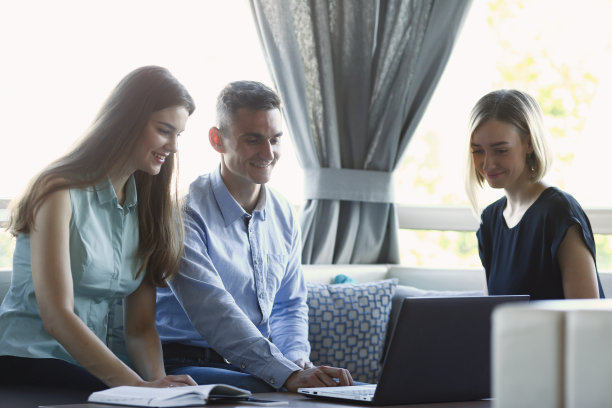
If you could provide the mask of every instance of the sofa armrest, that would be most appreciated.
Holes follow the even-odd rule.
[[[305,280],[312,283],[332,283],[335,276],[342,274],[346,275],[358,283],[369,282],[386,279],[389,267],[387,264],[370,264],[348,265],[322,265],[303,265],[302,267]]]
[[[407,285],[426,290],[451,291],[481,291],[486,293],[486,279],[484,269],[480,268],[466,269],[450,269],[417,267],[413,267],[398,265],[390,265],[387,278],[398,278],[398,285]]]

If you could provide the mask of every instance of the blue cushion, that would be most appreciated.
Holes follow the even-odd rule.
[[[339,274],[334,277],[333,282],[334,284],[351,283],[356,283],[356,281],[350,277],[344,274]]]
[[[312,349],[310,359],[316,365],[324,365],[347,368],[355,380],[374,384],[377,380],[380,368],[380,361],[383,349],[393,294],[397,284],[397,279],[380,281],[357,284],[329,284],[308,283],[309,329],[309,339]]]

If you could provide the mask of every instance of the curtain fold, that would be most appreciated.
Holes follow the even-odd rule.
[[[305,204],[301,217],[303,246],[302,263],[399,263],[398,222],[393,199],[392,174],[420,120],[443,71],[471,0],[250,0],[260,39],[273,80],[283,100],[283,109],[300,163],[305,171]]]

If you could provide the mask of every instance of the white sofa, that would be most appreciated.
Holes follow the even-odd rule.
[[[426,296],[467,294],[471,295],[483,293],[486,287],[485,277],[483,269],[457,270],[413,267],[398,265],[376,264],[378,265],[305,265],[303,269],[307,282],[314,284],[327,284],[332,283],[335,277],[341,274],[346,276],[358,283],[377,282],[387,279],[397,279],[398,285],[390,307],[388,327],[392,327],[403,296]],[[0,300],[4,297],[10,283],[11,270],[0,270]],[[600,274],[605,293],[612,295],[612,272]],[[383,351],[386,346],[386,341],[383,337],[384,345],[380,344]],[[316,343],[311,338],[311,344]],[[369,359],[375,359],[373,355]]]
[[[398,278],[398,285],[407,285],[426,290],[476,291],[485,289],[484,271],[478,269],[466,270],[434,269],[396,265],[376,264],[378,265],[305,265],[303,269],[307,281],[315,283],[331,283],[336,275],[344,274],[358,282],[365,282],[393,278]],[[11,270],[0,270],[0,300],[3,298],[10,284]]]
[[[376,265],[304,265],[303,269],[307,281],[315,283],[331,283],[336,274],[345,274],[358,282],[364,282],[385,279],[398,278],[398,285],[412,286],[423,290],[446,291],[484,291],[486,287],[486,280],[484,270],[479,268],[469,269],[453,269],[416,267],[392,264],[378,264]],[[600,272],[600,279],[606,296],[612,299],[612,272]]]
[[[357,282],[367,282],[394,278],[398,279],[398,285],[405,285],[428,291],[483,291],[487,288],[483,269],[448,269],[415,267],[391,264],[377,264],[375,265],[304,265],[303,270],[307,281],[313,283],[332,283],[334,277],[340,274],[346,275]],[[10,285],[11,270],[0,270],[0,302],[4,297]],[[600,277],[605,293],[612,298],[612,273],[600,273]]]
[[[314,283],[331,283],[337,274],[344,274],[358,282],[365,282],[393,278],[398,278],[398,285],[406,285],[425,290],[452,291],[477,291],[484,290],[486,286],[484,271],[480,269],[448,269],[415,267],[400,265],[379,264],[375,265],[305,265],[303,269],[307,281]],[[0,302],[4,297],[10,284],[11,270],[5,269],[0,271]],[[606,296],[612,297],[612,272],[600,273],[600,277]]]
[[[425,290],[448,291],[483,291],[486,286],[484,271],[480,269],[443,269],[405,266],[392,264],[376,264],[374,265],[304,265],[303,269],[306,280],[312,283],[331,283],[334,277],[340,274],[346,275],[359,283],[394,278],[398,279],[398,285],[406,285]]]

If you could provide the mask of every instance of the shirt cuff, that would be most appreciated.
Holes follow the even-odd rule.
[[[279,389],[284,386],[287,379],[293,372],[301,370],[301,367],[300,367],[291,361],[286,359],[282,360],[273,359],[263,368],[261,379],[274,388]]]

